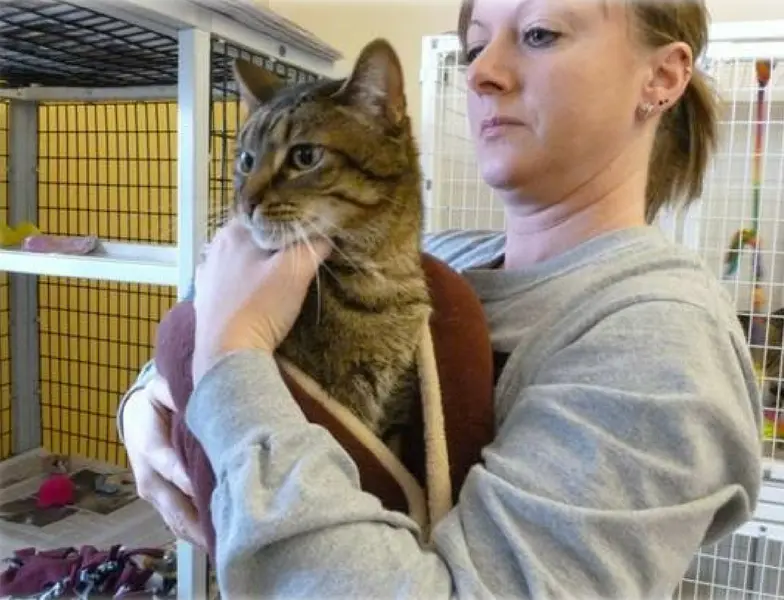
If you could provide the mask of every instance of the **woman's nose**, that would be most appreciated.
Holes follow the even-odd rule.
[[[469,66],[467,76],[467,84],[474,93],[481,94],[505,94],[513,90],[517,84],[517,77],[514,70],[515,57],[507,50],[500,48],[500,44],[490,43],[479,53]]]

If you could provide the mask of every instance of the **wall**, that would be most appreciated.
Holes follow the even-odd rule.
[[[748,21],[765,20],[784,19],[784,3],[780,0],[706,0],[713,22],[738,21]]]
[[[270,8],[284,17],[294,21],[342,52],[346,58],[336,67],[341,75],[347,72],[363,46],[376,37],[383,37],[389,40],[397,50],[405,73],[406,92],[415,133],[420,133],[420,93],[419,78],[422,37],[454,29],[459,8],[459,0],[446,0],[417,2],[385,1],[369,1],[363,2],[320,0],[269,0]]]

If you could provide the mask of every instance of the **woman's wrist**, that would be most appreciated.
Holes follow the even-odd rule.
[[[274,354],[274,348],[270,348],[269,344],[254,336],[242,335],[225,335],[221,336],[211,335],[197,336],[193,357],[192,372],[195,387],[203,376],[215,365],[228,356],[239,352],[250,351],[262,352],[270,355]]]
[[[145,389],[147,382],[134,386],[126,392],[119,403],[116,415],[116,426],[119,439],[122,444],[125,444],[124,429],[123,418],[127,408],[132,399]]]

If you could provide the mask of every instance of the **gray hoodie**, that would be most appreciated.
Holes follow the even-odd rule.
[[[416,525],[404,515],[384,510],[376,498],[360,490],[356,467],[326,430],[308,423],[287,390],[270,355],[249,350],[226,356],[207,373],[193,394],[185,417],[204,448],[218,477],[212,505],[217,538],[217,573],[224,598],[417,598],[669,598],[699,547],[731,532],[751,516],[760,490],[760,400],[750,357],[732,305],[718,282],[692,254],[669,243],[656,229],[645,227],[608,234],[525,270],[509,272],[489,268],[503,256],[503,234],[476,232],[444,232],[427,239],[427,249],[465,274],[483,302],[491,328],[494,350],[507,360],[496,386],[497,434],[467,478],[457,506],[435,527],[433,546],[421,545]]]

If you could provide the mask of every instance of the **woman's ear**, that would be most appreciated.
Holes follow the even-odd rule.
[[[681,42],[674,42],[654,50],[650,57],[650,76],[643,86],[641,103],[654,107],[654,110],[666,110],[676,104],[684,94],[691,80],[693,69],[694,59],[692,51],[688,44]]]

